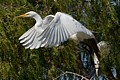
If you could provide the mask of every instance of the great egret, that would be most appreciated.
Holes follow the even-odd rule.
[[[54,15],[50,15],[46,16],[43,20],[36,12],[32,11],[30,11],[22,15],[18,16],[19,17],[31,17],[35,19],[36,21],[35,25],[21,36],[19,39],[23,46],[25,46],[26,49],[30,48],[31,49],[36,49],[40,47],[49,47],[58,46],[63,42],[68,40],[69,39],[73,39],[77,41],[83,41],[85,39],[91,39],[95,40],[95,38],[91,31],[84,26],[76,20],[71,16],[67,14],[60,12],[58,12]],[[95,41],[91,44],[93,45],[97,45]],[[98,55],[98,50],[96,52]],[[97,47],[96,49],[98,49]]]

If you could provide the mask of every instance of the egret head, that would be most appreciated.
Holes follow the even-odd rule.
[[[37,12],[31,11],[28,12],[19,16],[16,17],[34,17],[36,13]]]

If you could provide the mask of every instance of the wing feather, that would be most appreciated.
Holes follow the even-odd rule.
[[[59,16],[59,13],[57,16],[57,13],[55,17],[53,20],[43,32],[41,35],[42,37],[41,36],[40,40],[44,39],[43,44],[45,45],[42,45],[42,47],[47,46],[45,47],[49,46],[47,47],[52,46],[56,46],[60,44],[62,42],[67,41],[65,40],[69,39],[69,37],[73,34],[77,32],[77,30],[75,27],[74,29],[75,23],[71,20],[74,19],[69,16],[64,14],[62,14]],[[58,19],[58,16],[60,17]]]
[[[38,43],[39,43],[37,38],[38,33],[36,32],[35,36],[36,35],[34,38],[33,43],[32,41],[32,46],[29,48],[32,49],[36,48],[36,47]],[[39,45],[40,45],[41,44],[39,44]]]
[[[31,32],[33,31],[34,27],[31,28],[20,37],[19,40],[23,39],[30,35]]]
[[[44,18],[42,22],[42,25],[39,26],[34,26],[28,30],[27,32],[24,33],[19,39],[21,44],[22,43],[23,46],[25,46],[26,49],[30,48],[30,49],[36,49],[39,48],[42,45],[42,42],[44,42],[44,40],[45,40],[45,42],[48,41],[48,37],[47,40],[45,40],[46,38],[45,38],[46,36],[44,38],[42,38],[42,40],[39,40],[39,38],[41,38],[42,35],[41,35],[42,32],[45,28],[47,28],[47,27],[51,21],[54,19],[54,15],[49,15]],[[47,33],[47,34],[45,33],[46,35],[50,33]],[[35,25],[36,25],[36,24]],[[48,35],[49,36],[49,35]]]
[[[61,25],[62,29],[61,27],[61,42],[67,41],[65,40],[66,38],[65,30],[63,25]]]
[[[60,43],[60,36],[59,29],[61,25],[59,25],[56,29],[56,39],[57,37],[56,41],[55,46],[58,46]],[[56,25],[57,25],[57,24],[56,23]]]
[[[51,45],[55,46],[55,44],[57,41],[57,27],[55,27],[54,30],[55,31],[54,34],[53,44]],[[52,35],[53,35],[53,34],[52,33]]]
[[[30,34],[25,36],[26,37],[22,39],[21,38],[20,43],[25,43],[31,39],[31,38],[34,34],[35,30],[33,29]],[[24,34],[23,33],[23,35],[24,35]]]
[[[27,47],[31,47],[33,43],[34,39],[36,35],[36,31],[32,36],[30,40],[23,44],[23,46]]]
[[[57,13],[56,14],[54,18],[50,23],[46,29],[44,30],[39,38],[40,41],[43,41],[42,47],[49,47],[56,46],[61,44],[61,42],[63,42],[69,39],[70,37],[71,36],[76,33],[79,32],[80,32],[80,35],[83,35],[83,32],[85,36],[89,36],[93,35],[91,32],[80,23],[72,17],[69,15],[59,12]]]
[[[52,44],[50,45],[55,45],[53,44],[55,37],[55,31],[53,27],[51,37],[49,41],[49,45]]]
[[[38,30],[35,29],[35,27],[33,27],[26,32],[19,38],[20,42],[20,44],[21,42],[24,47],[25,45],[25,49],[31,48],[30,49],[38,48],[41,47],[37,45],[41,45],[41,41],[38,41],[38,37],[41,33],[41,30],[39,33]],[[42,29],[41,27],[40,29]]]
[[[40,46],[48,46],[47,42],[48,43],[49,42],[50,38],[50,36],[53,34],[51,34],[53,29],[55,28],[50,28],[48,32],[47,30],[47,32],[43,37],[42,44],[44,44]],[[46,37],[47,37],[47,38],[46,39]]]
[[[66,38],[67,38],[71,37],[69,35],[70,33],[68,29],[64,27],[62,29],[65,33]],[[64,40],[61,41],[64,42]],[[64,30],[64,28],[65,28],[65,29]]]

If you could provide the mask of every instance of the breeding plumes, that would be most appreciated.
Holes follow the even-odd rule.
[[[35,25],[21,36],[19,39],[23,46],[25,46],[26,49],[30,48],[31,49],[36,49],[40,47],[49,47],[58,46],[63,42],[69,40],[67,39],[72,39],[77,41],[80,42],[78,41],[83,41],[85,39],[89,39],[94,40],[92,44],[93,45],[97,45],[95,41],[95,38],[91,31],[84,26],[76,20],[71,16],[67,14],[60,12],[58,12],[54,15],[50,15],[46,16],[43,20],[36,12],[32,11],[30,11],[22,15],[18,16],[19,17],[31,17],[35,19],[36,21]],[[96,50],[96,54],[98,55],[98,51],[100,50]],[[94,48],[97,49],[99,48]]]

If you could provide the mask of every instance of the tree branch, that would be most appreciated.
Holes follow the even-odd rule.
[[[56,80],[62,76],[66,74],[72,74],[78,76],[82,78],[81,80],[86,79],[84,80],[89,80],[89,79],[83,76],[76,73],[71,72],[67,71],[65,72],[64,72],[60,75],[54,79],[52,80]]]

